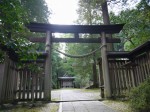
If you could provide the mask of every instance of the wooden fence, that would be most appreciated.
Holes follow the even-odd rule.
[[[44,98],[44,74],[41,73],[37,74],[31,72],[30,70],[26,69],[17,69],[16,62],[13,61],[6,56],[5,61],[4,63],[0,64],[0,99],[0,104],[13,102],[16,101],[21,101],[37,100],[43,100]]]
[[[149,51],[150,45],[150,41],[149,41],[130,52],[125,55],[127,53],[122,54],[120,53],[119,52],[117,56],[117,52],[108,55],[108,62],[110,79],[110,83],[111,87],[112,97],[117,97],[128,96],[128,94],[133,87],[136,87],[145,80],[145,79],[150,78],[150,49]],[[101,60],[99,60],[100,78],[100,86],[103,93],[104,83],[102,69]],[[103,95],[102,93],[101,95]]]
[[[43,75],[41,74],[35,74],[30,71],[31,70],[26,69],[22,69],[18,71],[18,85],[16,93],[16,99],[19,101],[26,100],[30,101],[28,100],[32,100],[33,97],[34,99],[35,100],[43,100],[44,98],[44,73]],[[34,94],[31,93],[33,92]]]
[[[134,81],[136,87],[137,86],[146,79],[150,77],[150,51],[147,52],[143,53],[143,54],[136,57],[133,61],[133,62],[136,66],[133,67],[133,71],[135,75],[134,77],[135,77]]]
[[[0,73],[0,80],[1,78],[0,85],[0,103],[4,103],[11,102],[15,100],[15,92],[17,89],[17,78],[18,78],[17,74],[16,63],[11,60],[6,56],[5,61],[5,63],[1,64],[0,65],[1,72]]]
[[[134,81],[134,76],[132,66],[125,66],[127,61],[128,60],[109,60],[108,63],[109,63],[109,67],[110,81],[111,86],[112,96],[120,96],[124,95],[123,96],[127,94],[125,93],[128,93],[133,86],[134,88],[134,84],[135,86],[133,79]]]

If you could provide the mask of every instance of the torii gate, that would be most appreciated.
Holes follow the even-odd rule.
[[[52,80],[51,65],[51,46],[53,42],[58,43],[58,42],[73,43],[102,43],[103,47],[101,49],[102,64],[104,81],[105,95],[106,98],[110,98],[111,96],[111,90],[109,72],[107,58],[107,48],[106,43],[115,43],[120,42],[120,39],[116,38],[110,38],[106,37],[106,34],[110,34],[119,33],[122,29],[124,25],[124,24],[105,25],[58,25],[54,24],[36,23],[30,23],[27,27],[31,32],[35,32],[46,33],[46,39],[45,37],[41,38],[30,38],[30,41],[35,42],[46,42],[46,45],[45,52],[47,52],[47,56],[45,64],[45,69],[44,88],[44,99],[49,100],[51,100],[51,95],[52,83],[51,78]],[[56,38],[52,37],[52,33],[72,33],[74,34],[74,38]],[[101,39],[100,37],[96,38],[90,38],[86,39],[82,38],[79,38],[79,33],[98,34],[99,34],[101,35]]]

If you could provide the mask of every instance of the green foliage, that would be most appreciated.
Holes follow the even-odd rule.
[[[79,19],[77,21],[78,24],[90,24],[88,25],[93,24],[100,24],[102,23],[101,19],[102,21],[102,17],[100,15],[101,11],[100,13],[101,8],[100,5],[102,5],[98,1],[98,3],[94,0],[93,1],[89,0],[79,0],[79,4],[78,2],[79,7],[77,11],[79,17],[78,17]]]
[[[52,81],[53,87],[53,88],[57,88],[57,81],[58,79],[57,78],[64,75],[65,73],[64,72],[62,59],[58,53],[54,51],[52,51],[52,79],[53,83]],[[53,46],[56,50],[57,48],[58,50],[59,44],[53,44]]]
[[[90,77],[89,74],[86,74],[84,75],[79,74],[75,76],[75,87],[80,88],[84,87],[89,86],[90,81]]]
[[[37,45],[32,43],[33,42],[28,41],[27,37],[31,34],[25,26],[25,25],[29,23],[29,21],[42,22],[48,22],[48,17],[50,13],[48,10],[47,4],[46,4],[44,0],[0,0],[0,46],[5,47],[5,50],[11,49],[12,50],[19,55],[19,59],[22,60],[26,60],[31,59],[35,60],[37,57],[37,53],[35,52],[37,48]],[[29,64],[28,68],[35,72],[39,71],[39,69],[36,64],[32,63],[34,64]],[[3,51],[0,51],[0,60],[2,61],[4,60]],[[21,65],[20,62],[18,66],[23,67],[27,66],[25,65]]]
[[[149,34],[150,36],[150,6],[148,1],[146,0],[141,0],[141,1],[137,6],[136,8],[132,9],[127,9],[122,11],[117,15],[111,13],[111,22],[114,23],[125,23],[125,25],[122,31],[119,35],[120,38],[122,38],[122,42],[124,43],[124,49],[127,50],[131,50],[136,47],[142,44],[148,40],[150,39]]]
[[[24,9],[21,4],[19,0],[1,0],[0,3],[0,16],[1,14],[0,19],[0,29],[1,33],[4,32],[8,33],[9,32],[17,32],[24,28],[24,23],[28,22],[27,15],[26,11]]]
[[[74,76],[77,77],[75,81],[77,86],[79,87],[87,86],[86,85],[89,81],[90,80],[94,79],[92,76],[94,69],[92,69],[93,62],[92,64],[91,61],[91,60],[95,60],[100,56],[100,52],[98,52],[97,51],[96,56],[92,55],[88,57],[76,59],[72,58],[65,58],[67,59],[67,63],[64,64],[64,69],[68,72],[66,73]],[[99,16],[101,8],[100,5],[101,5],[98,1],[98,3],[94,0],[95,1],[85,0],[79,0],[78,4],[79,6],[78,11],[77,9],[78,17],[78,18],[76,22],[78,24],[84,24],[88,25],[101,24],[102,20],[101,16]],[[66,44],[66,50],[65,52],[69,54],[76,55],[81,55],[89,53],[92,51],[96,49],[101,45],[97,44],[80,44],[76,43],[74,44]],[[80,38],[97,38],[101,35],[79,34]]]
[[[26,63],[28,64],[24,63],[19,63],[18,65],[18,69],[25,69],[29,70],[33,73],[38,73],[39,74],[43,72],[43,68],[42,68],[35,62],[31,63]]]
[[[6,49],[11,49],[13,50],[21,56],[18,57],[22,58],[22,55],[23,54],[27,54],[27,51],[32,48],[33,50],[33,44],[25,39],[25,33],[23,32],[27,32],[27,30],[25,26],[26,23],[28,23],[27,13],[26,12],[22,6],[20,1],[18,0],[6,0],[8,1],[2,0],[0,6],[0,25],[0,45],[6,47]],[[23,57],[27,57],[25,56],[23,56]]]
[[[5,46],[8,50],[9,48],[13,50],[19,55],[19,59],[22,60],[26,60],[30,59],[35,61],[38,55],[36,52],[36,49],[41,50],[43,46],[43,45],[40,44],[38,45],[31,42],[26,39],[30,34],[31,37],[31,34],[25,26],[25,24],[29,23],[29,21],[40,22],[48,22],[48,17],[50,13],[48,10],[47,4],[46,4],[44,0],[6,0],[8,1],[2,0],[0,6],[0,14],[3,16],[0,16],[0,45]],[[36,63],[28,64],[28,67],[25,63],[25,65],[23,65],[20,63],[19,62],[19,67],[24,68],[22,67],[26,67],[29,69],[34,72],[39,72],[40,70]],[[1,56],[1,60],[3,60],[3,56],[2,52],[0,52]],[[32,36],[35,35],[35,33],[33,33]],[[38,36],[41,36],[41,34],[38,34]]]
[[[137,110],[143,110],[150,109],[150,78],[146,80],[137,87],[132,90],[130,94],[130,101],[131,107]]]
[[[36,22],[41,22],[46,23],[44,22],[48,23],[48,18],[51,13],[50,12],[48,9],[48,7],[45,1],[46,0],[21,0],[21,3],[22,5],[25,9],[28,15],[28,17],[29,21]]]

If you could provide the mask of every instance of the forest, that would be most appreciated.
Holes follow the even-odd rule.
[[[131,2],[131,0],[79,0],[78,5],[78,11],[77,9],[78,18],[75,22],[75,24],[86,25],[105,25],[121,23],[125,24],[123,30],[119,34],[115,35],[109,35],[111,38],[116,37],[121,39],[121,43],[119,43],[112,45],[108,45],[108,50],[121,51],[130,51],[142,44],[150,39],[149,34],[150,36],[150,0],[134,0]],[[51,11],[44,0],[0,0],[0,46],[5,46],[5,49],[11,49],[17,53],[20,60],[34,59],[35,61],[38,56],[38,53],[34,53],[32,52],[43,51],[46,45],[39,43],[32,43],[27,39],[31,36],[45,36],[39,32],[39,34],[31,33],[25,26],[31,22],[46,23],[51,23],[48,18],[52,15]],[[52,54],[52,73],[53,89],[58,87],[57,83],[58,77],[65,76],[71,76],[75,77],[75,85],[80,88],[85,87],[90,87],[93,83],[93,88],[98,86],[98,80],[97,60],[101,55],[100,51],[97,52],[87,57],[81,58],[73,58],[62,56],[55,50],[53,50],[51,56]],[[83,44],[78,43],[72,44],[52,44],[55,49],[63,50],[65,53],[75,55],[83,55],[92,51],[96,49],[101,45],[97,44]],[[96,35],[82,34],[79,38],[96,38],[101,35]],[[36,66],[33,63],[28,66],[31,70],[36,71],[41,69]],[[4,60],[4,55],[5,53],[2,49],[0,52],[0,62],[2,63]],[[74,35],[68,34],[60,34],[61,38],[72,37]],[[111,10],[111,7],[118,7],[122,7],[115,10]],[[131,8],[130,2],[134,4],[135,2],[136,6]],[[18,63],[18,66],[24,66],[20,63]]]

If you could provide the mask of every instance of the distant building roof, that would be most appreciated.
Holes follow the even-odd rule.
[[[58,79],[63,80],[74,80],[76,78],[74,77],[58,77]]]

